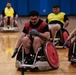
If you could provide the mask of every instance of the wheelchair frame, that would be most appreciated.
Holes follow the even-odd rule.
[[[19,31],[19,28],[18,25],[15,26],[15,24],[18,21],[14,19],[13,21],[13,27],[12,28],[10,28],[10,25],[8,25],[7,27],[4,26],[4,22],[3,22],[3,19],[1,19],[0,24],[1,24],[0,31],[4,31],[4,32],[10,32],[10,31]],[[15,27],[14,26],[15,26]]]
[[[73,44],[71,48],[70,49],[73,47],[72,54],[69,61],[70,61],[72,65],[75,64],[76,64],[76,58],[74,58],[75,51],[76,49],[75,50],[76,46],[75,48],[76,44],[76,34],[74,37],[75,39]]]
[[[48,68],[50,71],[51,69],[57,69],[59,67],[59,58],[58,58],[58,55],[56,49],[54,50],[54,45],[50,41],[47,41],[45,42],[44,47],[45,49],[44,49],[44,53],[47,61],[44,63],[47,64]],[[24,63],[24,48],[22,47],[22,61],[20,65],[20,68],[21,68],[21,75],[24,75],[25,69],[28,69],[28,70],[36,70],[36,68],[38,68],[38,65],[36,65],[36,59],[40,50],[42,49],[42,47],[40,47],[38,48],[33,64],[26,64]],[[50,61],[50,59],[48,59],[49,56],[48,56],[48,52],[46,50],[48,50],[46,48],[47,48],[46,46],[48,46],[49,43],[51,46],[53,46],[53,49],[51,50],[51,49],[48,49],[51,54],[52,58],[54,60],[54,62],[53,61]],[[17,69],[19,65],[16,65],[17,66]],[[53,52],[50,51],[54,50]],[[55,55],[56,57],[54,57]],[[58,60],[57,62],[56,60]],[[50,62],[52,62],[51,64]],[[54,63],[54,62],[56,62]],[[55,63],[57,63],[55,64]],[[57,55],[57,56],[56,56]],[[57,57],[57,58],[56,58]],[[54,58],[55,58],[55,59]],[[41,65],[40,66],[41,66]],[[45,65],[44,66],[45,66]],[[45,69],[45,68],[44,69]]]
[[[59,48],[63,48],[63,45],[60,45],[59,42],[61,39],[60,37],[57,37],[57,35],[59,31],[62,32],[62,29],[58,29],[60,30],[56,31],[54,38],[53,43],[55,46],[55,47],[59,49]],[[64,32],[65,30],[69,36],[69,34],[68,31],[64,28],[63,27]],[[72,41],[69,41],[69,45],[71,42]],[[61,37],[61,32],[60,35]],[[66,48],[65,46],[64,48]],[[66,38],[67,40],[67,37]],[[52,39],[51,38],[51,40],[52,40]],[[64,42],[65,42],[65,41],[64,40]]]

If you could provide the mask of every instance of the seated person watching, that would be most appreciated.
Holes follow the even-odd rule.
[[[50,13],[47,17],[46,22],[48,23],[49,29],[51,33],[53,40],[55,36],[56,34],[56,30],[57,32],[60,28],[67,27],[69,24],[69,20],[67,16],[64,12],[60,12],[60,8],[59,5],[54,5],[52,9],[53,11],[53,13]]]
[[[8,22],[10,26],[13,27],[12,24],[13,26],[13,22],[14,18],[17,19],[18,17],[18,13],[17,15],[14,9],[13,9],[10,2],[7,2],[6,6],[2,12],[1,16],[0,17],[3,18],[4,22],[4,26],[7,27]]]

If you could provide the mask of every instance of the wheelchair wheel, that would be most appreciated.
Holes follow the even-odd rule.
[[[69,32],[65,29],[63,29],[65,28],[61,29],[57,32],[56,37],[56,38],[60,38],[59,43],[58,41],[59,46],[63,46],[64,44],[64,43],[68,37],[69,36]],[[71,40],[70,42],[69,40],[67,47],[70,47]]]
[[[45,41],[44,49],[44,53],[47,60],[50,65],[53,69],[57,69],[59,66],[59,60],[57,51],[54,45],[49,41],[47,41],[46,43]]]
[[[73,59],[76,59],[76,38],[71,44],[70,48],[69,49],[68,56],[68,60],[72,62],[74,62]]]

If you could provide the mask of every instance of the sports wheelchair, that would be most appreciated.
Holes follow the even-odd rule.
[[[74,37],[73,43],[72,41],[70,48],[69,49],[68,55],[68,59],[71,63],[72,65],[75,64],[76,64],[76,34]]]
[[[18,19],[13,18],[15,19],[13,19],[13,24],[11,28],[10,26],[10,21],[8,19],[7,26],[6,28],[4,24],[4,19],[2,18],[0,18],[0,31],[19,31],[18,23]]]
[[[60,29],[56,32],[53,42],[53,44],[54,44],[56,48],[63,48],[64,43],[68,37],[69,36],[69,32],[64,28]],[[71,41],[69,41],[67,47],[69,48],[71,44]],[[52,38],[52,35],[51,36]]]
[[[59,60],[57,51],[55,47],[50,41],[46,41],[43,46],[38,48],[37,52],[33,60],[30,61],[30,59],[28,63],[26,59],[27,59],[25,56],[25,54],[23,46],[22,45],[19,49],[19,51],[16,58],[16,68],[19,70],[21,70],[21,74],[24,75],[24,72],[27,71],[42,71],[47,70],[45,71],[49,70],[53,69],[51,70],[56,69],[59,67]],[[32,56],[33,59],[33,51],[32,53],[31,51],[30,56]]]

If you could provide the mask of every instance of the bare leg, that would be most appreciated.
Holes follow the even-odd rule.
[[[56,32],[52,27],[51,31],[52,35],[52,39],[54,39],[55,33]]]
[[[8,17],[5,16],[4,19],[4,26],[7,27]]]
[[[28,36],[27,36],[22,39],[24,40],[22,40],[25,51],[25,52],[27,55],[30,51],[31,43],[32,43]]]
[[[35,55],[39,47],[43,45],[44,41],[42,40],[40,40],[42,39],[38,37],[34,37],[33,46]]]
[[[10,17],[10,25],[12,28],[13,22],[13,17]]]
[[[52,38],[54,39],[56,35],[56,33],[59,29],[58,26],[55,26],[51,28]]]

